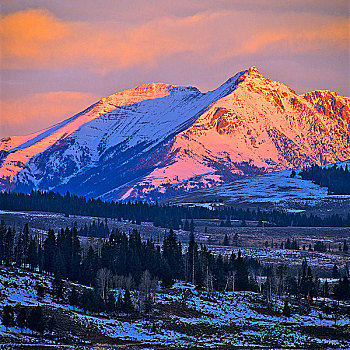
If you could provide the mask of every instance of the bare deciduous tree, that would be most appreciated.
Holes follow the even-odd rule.
[[[97,285],[97,289],[101,296],[106,303],[108,292],[112,284],[112,274],[110,270],[106,268],[104,268],[98,270],[96,279]]]

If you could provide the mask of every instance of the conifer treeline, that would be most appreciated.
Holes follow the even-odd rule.
[[[300,173],[300,176],[305,180],[310,180],[315,183],[323,187],[328,187],[328,194],[338,194],[342,195],[346,194],[350,194],[350,172],[348,169],[347,164],[344,169],[342,166],[338,167],[335,165],[331,167],[321,167],[317,165],[314,165],[308,168],[304,168]]]
[[[19,232],[1,222],[0,227],[0,263],[9,266],[14,265],[40,271],[86,285],[98,288],[97,284],[102,270],[113,276],[119,276],[130,277],[135,285],[139,285],[143,274],[148,271],[151,277],[160,280],[164,287],[169,287],[177,280],[191,281],[199,287],[208,288],[215,290],[224,290],[228,279],[235,271],[235,290],[249,290],[253,288],[248,279],[248,268],[260,268],[258,262],[252,259],[246,260],[239,253],[237,257],[233,253],[228,259],[221,256],[216,257],[204,246],[199,247],[191,233],[187,251],[183,254],[182,247],[173,230],[169,231],[165,237],[162,246],[156,245],[152,240],[142,241],[140,234],[137,230],[133,230],[129,235],[118,230],[112,232],[104,241],[92,240],[87,251],[83,254],[76,227],[61,229],[56,235],[51,228],[43,242],[29,234],[28,224]]]
[[[288,213],[275,210],[271,211],[251,210],[237,209],[233,207],[228,207],[211,210],[207,208],[198,206],[194,207],[152,204],[144,202],[108,202],[97,199],[88,199],[68,193],[64,196],[58,193],[33,190],[30,194],[10,192],[0,193],[0,209],[13,210],[38,211],[62,213],[68,215],[76,215],[129,220],[137,224],[144,222],[153,222],[155,226],[173,229],[178,229],[184,225],[184,219],[213,219],[226,220],[225,223],[230,223],[231,220],[241,220],[245,223],[248,220],[258,221],[260,226],[264,223],[265,226],[274,226],[283,227],[287,226],[308,227],[350,227],[350,213],[345,217],[334,214],[330,216],[322,218],[317,216],[298,213]]]
[[[288,294],[311,297],[319,295],[331,296],[327,281],[322,287],[305,259],[301,270],[296,277],[286,265],[270,266],[263,266],[256,260],[243,258],[239,251],[237,256],[233,253],[228,257],[213,255],[203,244],[199,247],[192,232],[185,253],[173,230],[168,231],[161,247],[150,240],[142,241],[139,231],[134,230],[128,234],[114,230],[107,239],[89,240],[88,249],[82,250],[76,227],[62,229],[56,234],[51,228],[43,241],[29,234],[28,224],[19,232],[1,222],[0,227],[0,264],[37,270],[54,276],[51,293],[57,302],[68,301],[72,305],[94,313],[104,312],[111,313],[133,313],[135,309],[129,291],[134,288],[145,293],[142,310],[147,314],[151,310],[153,301],[150,291],[157,289],[159,279],[163,287],[171,287],[176,280],[192,282],[199,288],[204,289],[211,293],[215,291],[259,291],[265,294],[269,303],[273,292],[279,295]],[[334,288],[332,292],[336,299],[350,299],[349,270]],[[74,287],[66,298],[62,278],[94,288],[83,287],[80,293]],[[119,291],[117,300],[114,292],[116,288],[125,290],[123,299]],[[8,310],[4,322],[9,325],[8,319],[14,311]],[[265,282],[256,277],[261,274],[268,275]],[[37,291],[41,296],[46,292],[39,285]],[[42,332],[44,326],[40,329],[32,329]]]

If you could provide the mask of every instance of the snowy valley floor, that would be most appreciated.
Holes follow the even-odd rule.
[[[38,283],[44,286],[47,292],[51,287],[51,277],[15,268],[0,267],[0,307],[9,304],[13,306],[20,304],[30,308],[40,304],[46,317],[54,315],[56,321],[53,333],[46,332],[42,338],[25,328],[22,332],[17,328],[0,326],[0,349],[136,349],[244,349],[255,348],[278,349],[350,349],[350,304],[340,303],[336,324],[333,313],[329,311],[334,302],[329,299],[318,299],[312,303],[311,310],[307,312],[305,302],[291,299],[291,317],[282,317],[283,300],[274,298],[272,310],[268,310],[262,294],[250,292],[228,292],[209,295],[205,292],[195,290],[190,284],[178,283],[169,290],[156,292],[153,312],[150,316],[142,317],[122,315],[109,318],[105,315],[89,315],[80,310],[74,310],[71,306],[54,302],[48,292],[42,299],[38,298],[36,287]],[[67,289],[71,288],[71,284],[64,282]]]

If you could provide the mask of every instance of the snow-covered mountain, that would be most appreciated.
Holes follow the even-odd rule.
[[[300,167],[312,164],[325,164],[350,159],[350,99],[328,91],[317,91],[299,95],[281,83],[267,79],[253,67],[235,75],[215,90],[204,93],[193,87],[182,87],[158,83],[147,84],[106,97],[79,114],[43,131],[27,136],[3,138],[0,142],[0,173],[2,189],[29,190],[33,188],[64,192],[68,190],[76,194],[105,199],[137,198],[153,200],[196,189],[205,188],[228,182],[243,176]]]

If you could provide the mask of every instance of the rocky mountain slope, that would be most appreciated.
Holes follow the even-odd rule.
[[[240,177],[274,171],[301,167],[312,164],[325,164],[350,159],[350,99],[328,91],[317,91],[299,95],[280,82],[270,80],[261,75],[254,66],[237,74],[215,90],[204,93],[193,87],[181,87],[159,83],[147,84],[109,96],[73,117],[49,129],[24,137],[11,137],[0,140],[0,173],[2,189],[28,190],[35,188],[64,192],[68,190],[76,194],[105,199],[120,199],[135,198],[154,200],[197,189],[202,189],[229,182]]]

